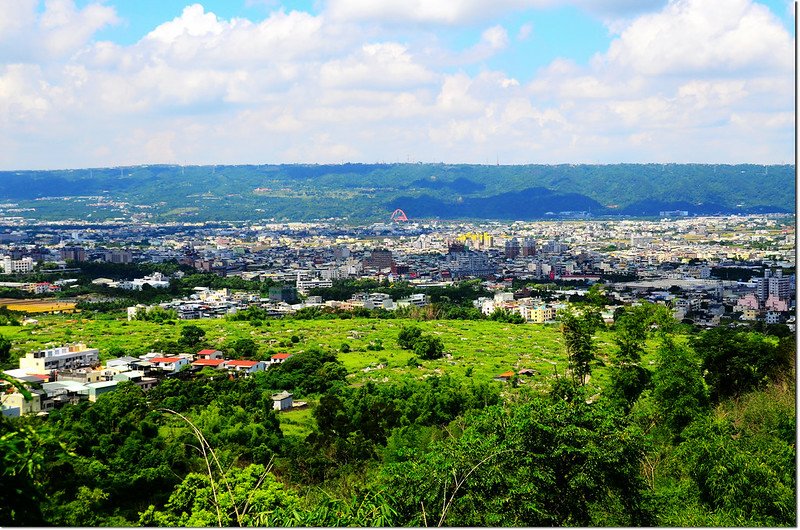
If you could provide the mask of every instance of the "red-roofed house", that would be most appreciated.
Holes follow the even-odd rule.
[[[503,373],[502,373],[494,377],[494,380],[503,381],[508,381],[514,377],[515,373],[512,371],[508,371]]]
[[[148,359],[154,369],[157,369],[166,372],[174,373],[179,371],[184,366],[189,365],[189,358],[178,356],[171,356],[167,357],[155,357]]]
[[[238,372],[250,373],[258,371],[262,371],[267,367],[263,361],[235,360],[227,360],[224,365],[230,370]]]
[[[196,354],[197,359],[222,359],[223,355],[221,351],[209,349],[204,349],[200,351]]]
[[[201,368],[206,367],[210,367],[220,369],[224,369],[225,360],[216,358],[201,358],[191,363],[191,366]]]
[[[279,364],[283,362],[287,359],[291,357],[293,355],[290,353],[280,353],[278,354],[272,355],[270,359],[270,365],[275,364]]]

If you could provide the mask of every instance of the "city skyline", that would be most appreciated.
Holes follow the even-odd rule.
[[[646,162],[787,163],[794,157],[793,2],[732,0],[721,11],[719,3],[703,0],[592,3],[584,0],[510,0],[491,4],[462,0],[441,3],[341,0],[290,2],[244,0],[240,2],[30,1],[0,5],[0,169],[46,169],[148,164],[338,163],[342,162],[585,163]]]

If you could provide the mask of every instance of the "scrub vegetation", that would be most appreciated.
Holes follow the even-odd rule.
[[[100,349],[102,359],[152,350],[193,352],[210,346],[232,356],[263,360],[275,353],[293,353],[284,363],[246,377],[229,377],[209,368],[187,377],[165,379],[146,394],[129,382],[91,402],[63,406],[48,415],[0,420],[0,454],[4,487],[0,489],[0,524],[88,526],[562,526],[796,526],[794,338],[726,328],[698,331],[671,321],[659,306],[645,305],[618,313],[615,324],[604,323],[590,307],[574,307],[559,325],[515,324],[501,321],[352,318],[172,321],[126,321],[111,313],[42,316],[35,326],[0,326],[9,347],[6,366],[31,349],[78,340]],[[283,389],[309,406],[281,414],[273,410],[271,396]]]

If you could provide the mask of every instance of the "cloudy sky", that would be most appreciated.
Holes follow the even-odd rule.
[[[324,162],[602,163],[631,162],[792,163],[794,150],[794,14],[791,0],[227,0],[192,2],[188,0],[1,0],[0,5],[0,169],[70,168],[161,163],[200,164]]]

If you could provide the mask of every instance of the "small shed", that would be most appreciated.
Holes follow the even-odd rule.
[[[503,382],[511,380],[514,376],[516,374],[512,371],[508,371],[503,373],[502,373],[494,377],[494,380]]]
[[[103,381],[105,382],[87,383],[85,386],[87,390],[88,396],[89,401],[95,402],[99,396],[108,392],[115,390],[118,384],[118,381]]]
[[[278,411],[289,410],[293,408],[293,403],[292,394],[288,392],[284,391],[274,395],[272,395],[273,405],[273,409]]]

